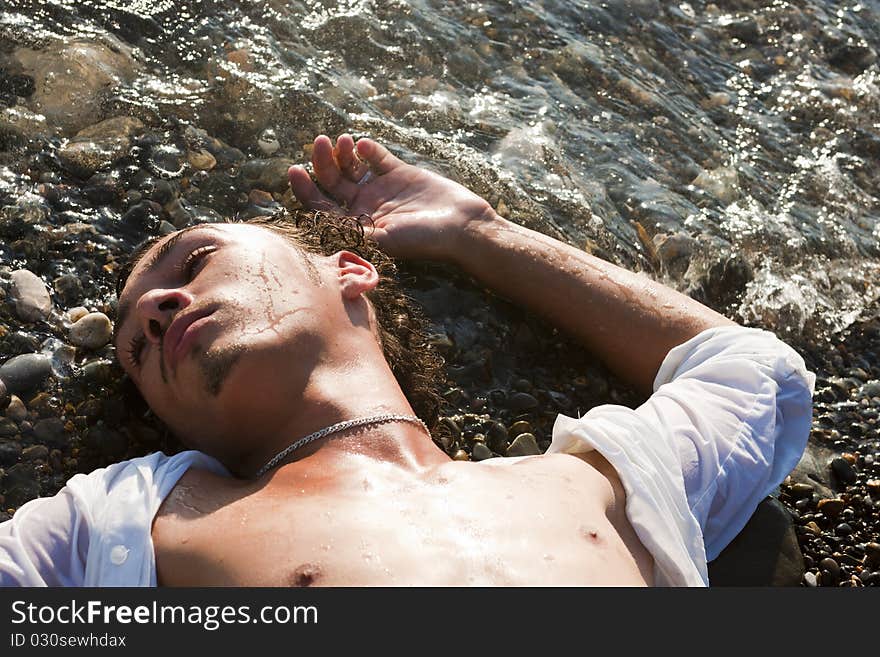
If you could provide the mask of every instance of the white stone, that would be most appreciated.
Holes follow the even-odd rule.
[[[70,329],[70,342],[77,346],[92,349],[97,349],[107,344],[111,338],[112,332],[112,325],[109,319],[104,313],[98,312],[94,312],[86,315],[75,322]]]
[[[17,270],[11,274],[11,295],[15,302],[16,311],[20,318],[28,322],[40,321],[48,317],[52,309],[52,302],[47,287],[39,277],[27,270]]]

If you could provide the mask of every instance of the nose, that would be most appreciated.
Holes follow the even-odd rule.
[[[185,290],[177,288],[175,289],[155,289],[145,292],[139,299],[136,305],[136,312],[146,339],[158,344],[177,313],[189,306],[193,300],[193,296]]]

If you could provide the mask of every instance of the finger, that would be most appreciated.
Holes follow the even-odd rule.
[[[329,138],[324,135],[315,138],[312,159],[315,172],[318,182],[336,201],[348,204],[357,193],[357,185],[343,176],[334,157],[332,145]]]
[[[391,171],[404,163],[396,157],[382,145],[368,138],[362,138],[357,142],[356,149],[357,155],[366,160],[372,170],[381,175]]]
[[[353,182],[358,182],[368,170],[367,164],[358,158],[355,149],[355,144],[353,139],[350,134],[346,133],[338,136],[336,146],[333,151],[336,161],[343,175]]]
[[[295,165],[288,168],[288,177],[290,186],[294,195],[301,204],[308,209],[317,210],[321,210],[329,212],[338,212],[342,209],[329,198],[322,194],[312,180],[310,174],[301,166]]]

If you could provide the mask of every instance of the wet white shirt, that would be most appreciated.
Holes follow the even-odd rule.
[[[769,332],[734,326],[709,329],[669,352],[655,378],[653,396],[637,409],[613,405],[598,406],[579,419],[559,415],[548,452],[581,453],[596,449],[616,468],[626,492],[626,514],[643,544],[655,559],[654,584],[670,586],[708,586],[706,562],[715,558],[745,525],[757,506],[796,465],[805,447],[811,422],[811,398],[815,377],[806,371],[803,358]],[[228,474],[221,464],[207,455],[189,450],[172,456],[156,453],[72,477],[57,496],[29,501],[0,527],[0,585],[9,586],[155,586],[157,582],[151,527],[159,506],[189,467],[203,468],[219,474]]]

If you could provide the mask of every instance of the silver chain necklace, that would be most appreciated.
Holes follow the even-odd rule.
[[[410,422],[419,425],[430,435],[428,428],[422,420],[415,416],[391,414],[383,414],[375,416],[345,421],[323,428],[296,441],[273,457],[256,473],[255,478],[258,478],[277,465],[280,461],[293,452],[305,445],[333,433],[360,426],[372,424],[396,421]]]

